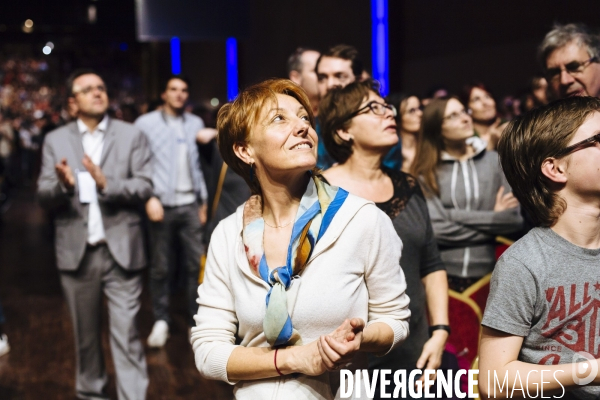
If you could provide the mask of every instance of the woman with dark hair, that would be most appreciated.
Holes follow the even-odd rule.
[[[332,184],[342,187],[350,192],[372,201],[387,214],[403,244],[401,264],[407,280],[407,293],[411,301],[410,337],[402,345],[383,357],[371,358],[369,368],[402,369],[412,370],[416,368],[436,369],[440,366],[442,353],[449,333],[448,320],[448,300],[446,272],[434,238],[425,199],[417,182],[413,177],[401,171],[388,169],[381,164],[386,152],[398,142],[397,126],[394,119],[396,109],[383,101],[372,81],[353,82],[344,88],[333,89],[321,101],[319,111],[322,126],[323,140],[328,151],[336,160],[338,164],[324,172],[324,177]],[[431,328],[426,317],[428,313],[431,320]]]
[[[434,99],[423,111],[421,141],[410,173],[420,178],[423,185],[436,239],[440,248],[441,256],[447,269],[450,289],[461,292],[492,270],[495,263],[495,237],[519,230],[523,221],[519,211],[519,204],[512,194],[499,166],[497,152],[486,149],[486,143],[474,134],[472,120],[462,103],[455,97],[444,99]]]
[[[500,137],[508,122],[502,119],[498,114],[496,103],[491,93],[483,83],[475,83],[464,86],[460,100],[465,104],[472,118],[473,127],[476,135],[486,142],[488,150],[495,150]]]
[[[388,96],[387,101],[395,106],[398,111],[396,118],[401,145],[402,163],[401,171],[408,173],[415,157],[418,142],[422,115],[421,99],[414,95],[398,94]]]
[[[191,337],[197,368],[205,378],[222,380],[235,386],[234,392],[236,399],[333,399],[339,390],[339,373],[325,373],[344,367],[353,370],[366,367],[366,353],[387,354],[408,336],[409,300],[405,293],[406,282],[399,264],[402,245],[389,218],[370,202],[324,182],[316,173],[317,141],[312,110],[307,96],[300,87],[288,80],[274,79],[252,86],[220,110],[218,117],[218,146],[224,161],[246,180],[253,194],[235,213],[221,222],[214,231],[208,253],[203,284],[199,288],[199,307]]]

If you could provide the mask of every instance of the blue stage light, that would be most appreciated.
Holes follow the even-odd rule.
[[[378,81],[381,85],[380,91],[382,96],[386,97],[389,93],[389,52],[388,29],[388,0],[371,0],[372,28],[372,68],[373,78]]]
[[[181,60],[180,43],[180,39],[177,37],[172,37],[170,41],[171,55],[171,68],[172,74],[176,75],[181,74]]]
[[[237,45],[237,40],[234,38],[228,38],[226,41],[226,60],[227,82],[227,95],[228,101],[232,101],[237,97],[239,89],[238,82],[238,68]]]

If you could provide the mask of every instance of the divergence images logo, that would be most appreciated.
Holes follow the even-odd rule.
[[[600,282],[593,283],[587,282],[547,288],[545,293],[549,311],[546,321],[540,332],[545,338],[557,342],[557,346],[546,346],[550,352],[538,364],[555,365],[570,362],[566,360],[561,361],[561,356],[564,356],[563,346],[581,355],[590,353],[596,358],[600,357]],[[582,356],[577,359],[587,358]]]
[[[578,352],[573,355],[572,363],[577,363],[576,367],[572,368],[572,377],[575,383],[579,385],[586,385],[592,382],[598,373],[598,365],[595,361],[595,358],[590,354],[586,352]]]

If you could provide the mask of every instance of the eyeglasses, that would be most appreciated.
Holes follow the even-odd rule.
[[[361,113],[363,110],[369,109],[376,115],[380,116],[384,116],[387,110],[391,111],[393,116],[396,117],[397,115],[397,110],[393,105],[389,104],[383,104],[376,101],[371,101],[361,108],[350,115],[347,119],[350,119]]]
[[[409,114],[412,115],[418,112],[423,110],[423,107],[421,106],[417,107],[414,107],[407,110],[406,110],[405,114]]]
[[[443,117],[444,120],[454,121],[459,119],[464,115],[471,115],[471,110],[466,110],[463,108],[462,110],[458,111],[456,111],[448,115]]]
[[[597,143],[600,143],[600,133],[597,134],[589,138],[579,142],[564,149],[559,152],[554,158],[561,158],[572,153],[583,149],[589,147],[593,146]]]
[[[564,66],[564,70],[571,76],[576,76],[582,73],[590,64],[598,61],[597,57],[591,57],[591,58],[582,62],[574,61],[569,63]],[[545,73],[547,81],[556,81],[560,78],[563,68],[549,68],[551,69],[546,69]]]
[[[81,89],[77,91],[74,91],[73,94],[78,94],[80,93],[85,95],[90,93],[95,90],[97,90],[102,93],[105,93],[106,91],[106,87],[103,85],[98,85],[96,86],[88,86]]]

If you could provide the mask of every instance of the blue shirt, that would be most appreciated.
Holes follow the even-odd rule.
[[[145,134],[149,141],[152,153],[152,177],[154,188],[154,195],[159,198],[162,204],[166,206],[176,206],[176,192],[178,165],[178,156],[177,133],[168,124],[164,114],[160,111],[154,111],[139,117],[134,124]],[[207,202],[208,196],[205,180],[200,167],[199,156],[196,141],[196,133],[205,126],[202,119],[190,113],[183,113],[183,129],[187,145],[190,170],[194,192],[199,200],[203,203]]]

